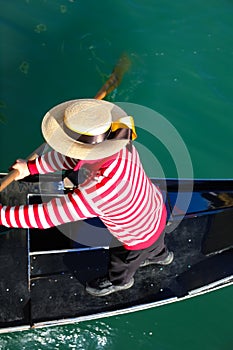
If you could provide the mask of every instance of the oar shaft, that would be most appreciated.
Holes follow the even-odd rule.
[[[94,98],[100,100],[104,99],[104,97],[115,89],[119,84],[117,77],[116,77],[113,72],[110,77],[100,90],[98,92],[95,96]]]
[[[19,172],[17,169],[13,169],[3,178],[0,184],[0,192],[4,190],[8,185],[12,183],[19,174]],[[45,147],[46,143],[44,143],[38,147],[31,155],[26,158],[28,160],[33,160],[39,156],[43,151],[44,147]]]
[[[1,182],[0,187],[0,192],[4,190],[7,186],[13,182],[18,175],[19,173],[19,171],[15,169],[11,171],[5,176],[4,177]]]

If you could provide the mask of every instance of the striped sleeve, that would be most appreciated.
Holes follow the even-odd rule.
[[[25,205],[10,207],[12,206],[0,206],[0,224],[8,227],[23,228],[37,228],[44,229],[74,221],[76,221],[98,216],[99,214],[87,201],[80,190],[76,190],[75,192],[59,197],[54,198],[47,203]]]
[[[44,174],[57,171],[64,170],[73,169],[76,165],[78,160],[76,159],[70,158],[57,152],[53,150],[31,161],[28,161],[28,168],[30,172],[31,175],[40,174]]]

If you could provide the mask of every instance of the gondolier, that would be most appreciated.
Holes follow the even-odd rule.
[[[39,228],[45,229],[49,227],[56,226],[69,222],[95,217],[99,217],[120,245],[110,248],[110,254],[108,274],[88,283],[86,287],[87,292],[96,296],[103,296],[121,290],[130,288],[134,282],[133,276],[139,267],[151,264],[170,264],[173,258],[173,253],[168,251],[164,242],[166,219],[166,211],[161,192],[151,182],[144,172],[138,153],[132,142],[136,137],[133,118],[128,116],[122,109],[110,102],[93,99],[80,99],[65,102],[54,107],[44,116],[42,123],[42,133],[47,143],[51,146],[53,150],[28,162],[19,159],[12,167],[20,172],[17,181],[30,174],[43,174],[60,170],[72,169],[77,171],[85,167],[87,175],[86,179],[75,189],[62,197],[52,199],[49,203],[15,206],[0,206],[0,224],[8,227]]]

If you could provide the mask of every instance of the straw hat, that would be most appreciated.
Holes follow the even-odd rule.
[[[134,122],[132,117],[127,116],[126,112],[116,105],[107,101],[92,99],[78,99],[65,102],[58,105],[49,110],[44,117],[42,123],[42,133],[47,143],[58,152],[63,154],[69,157],[84,160],[92,160],[104,158],[113,155],[122,149],[131,140],[136,139],[136,133],[134,127]]]

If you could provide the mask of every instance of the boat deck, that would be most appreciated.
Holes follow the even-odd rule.
[[[183,297],[190,291],[227,277],[233,272],[233,255],[231,249],[208,257],[202,252],[205,244],[207,228],[210,224],[209,217],[200,217],[191,221],[187,219],[182,222],[177,229],[166,237],[168,248],[174,251],[175,258],[172,264],[168,266],[150,266],[139,269],[135,276],[135,284],[130,290],[118,292],[108,296],[99,298],[88,295],[84,290],[85,283],[93,278],[105,273],[107,269],[108,250],[104,249],[69,253],[32,256],[31,263],[33,270],[31,277],[31,305],[32,321],[36,322],[48,319],[82,316],[100,312],[112,311],[175,297]]]

